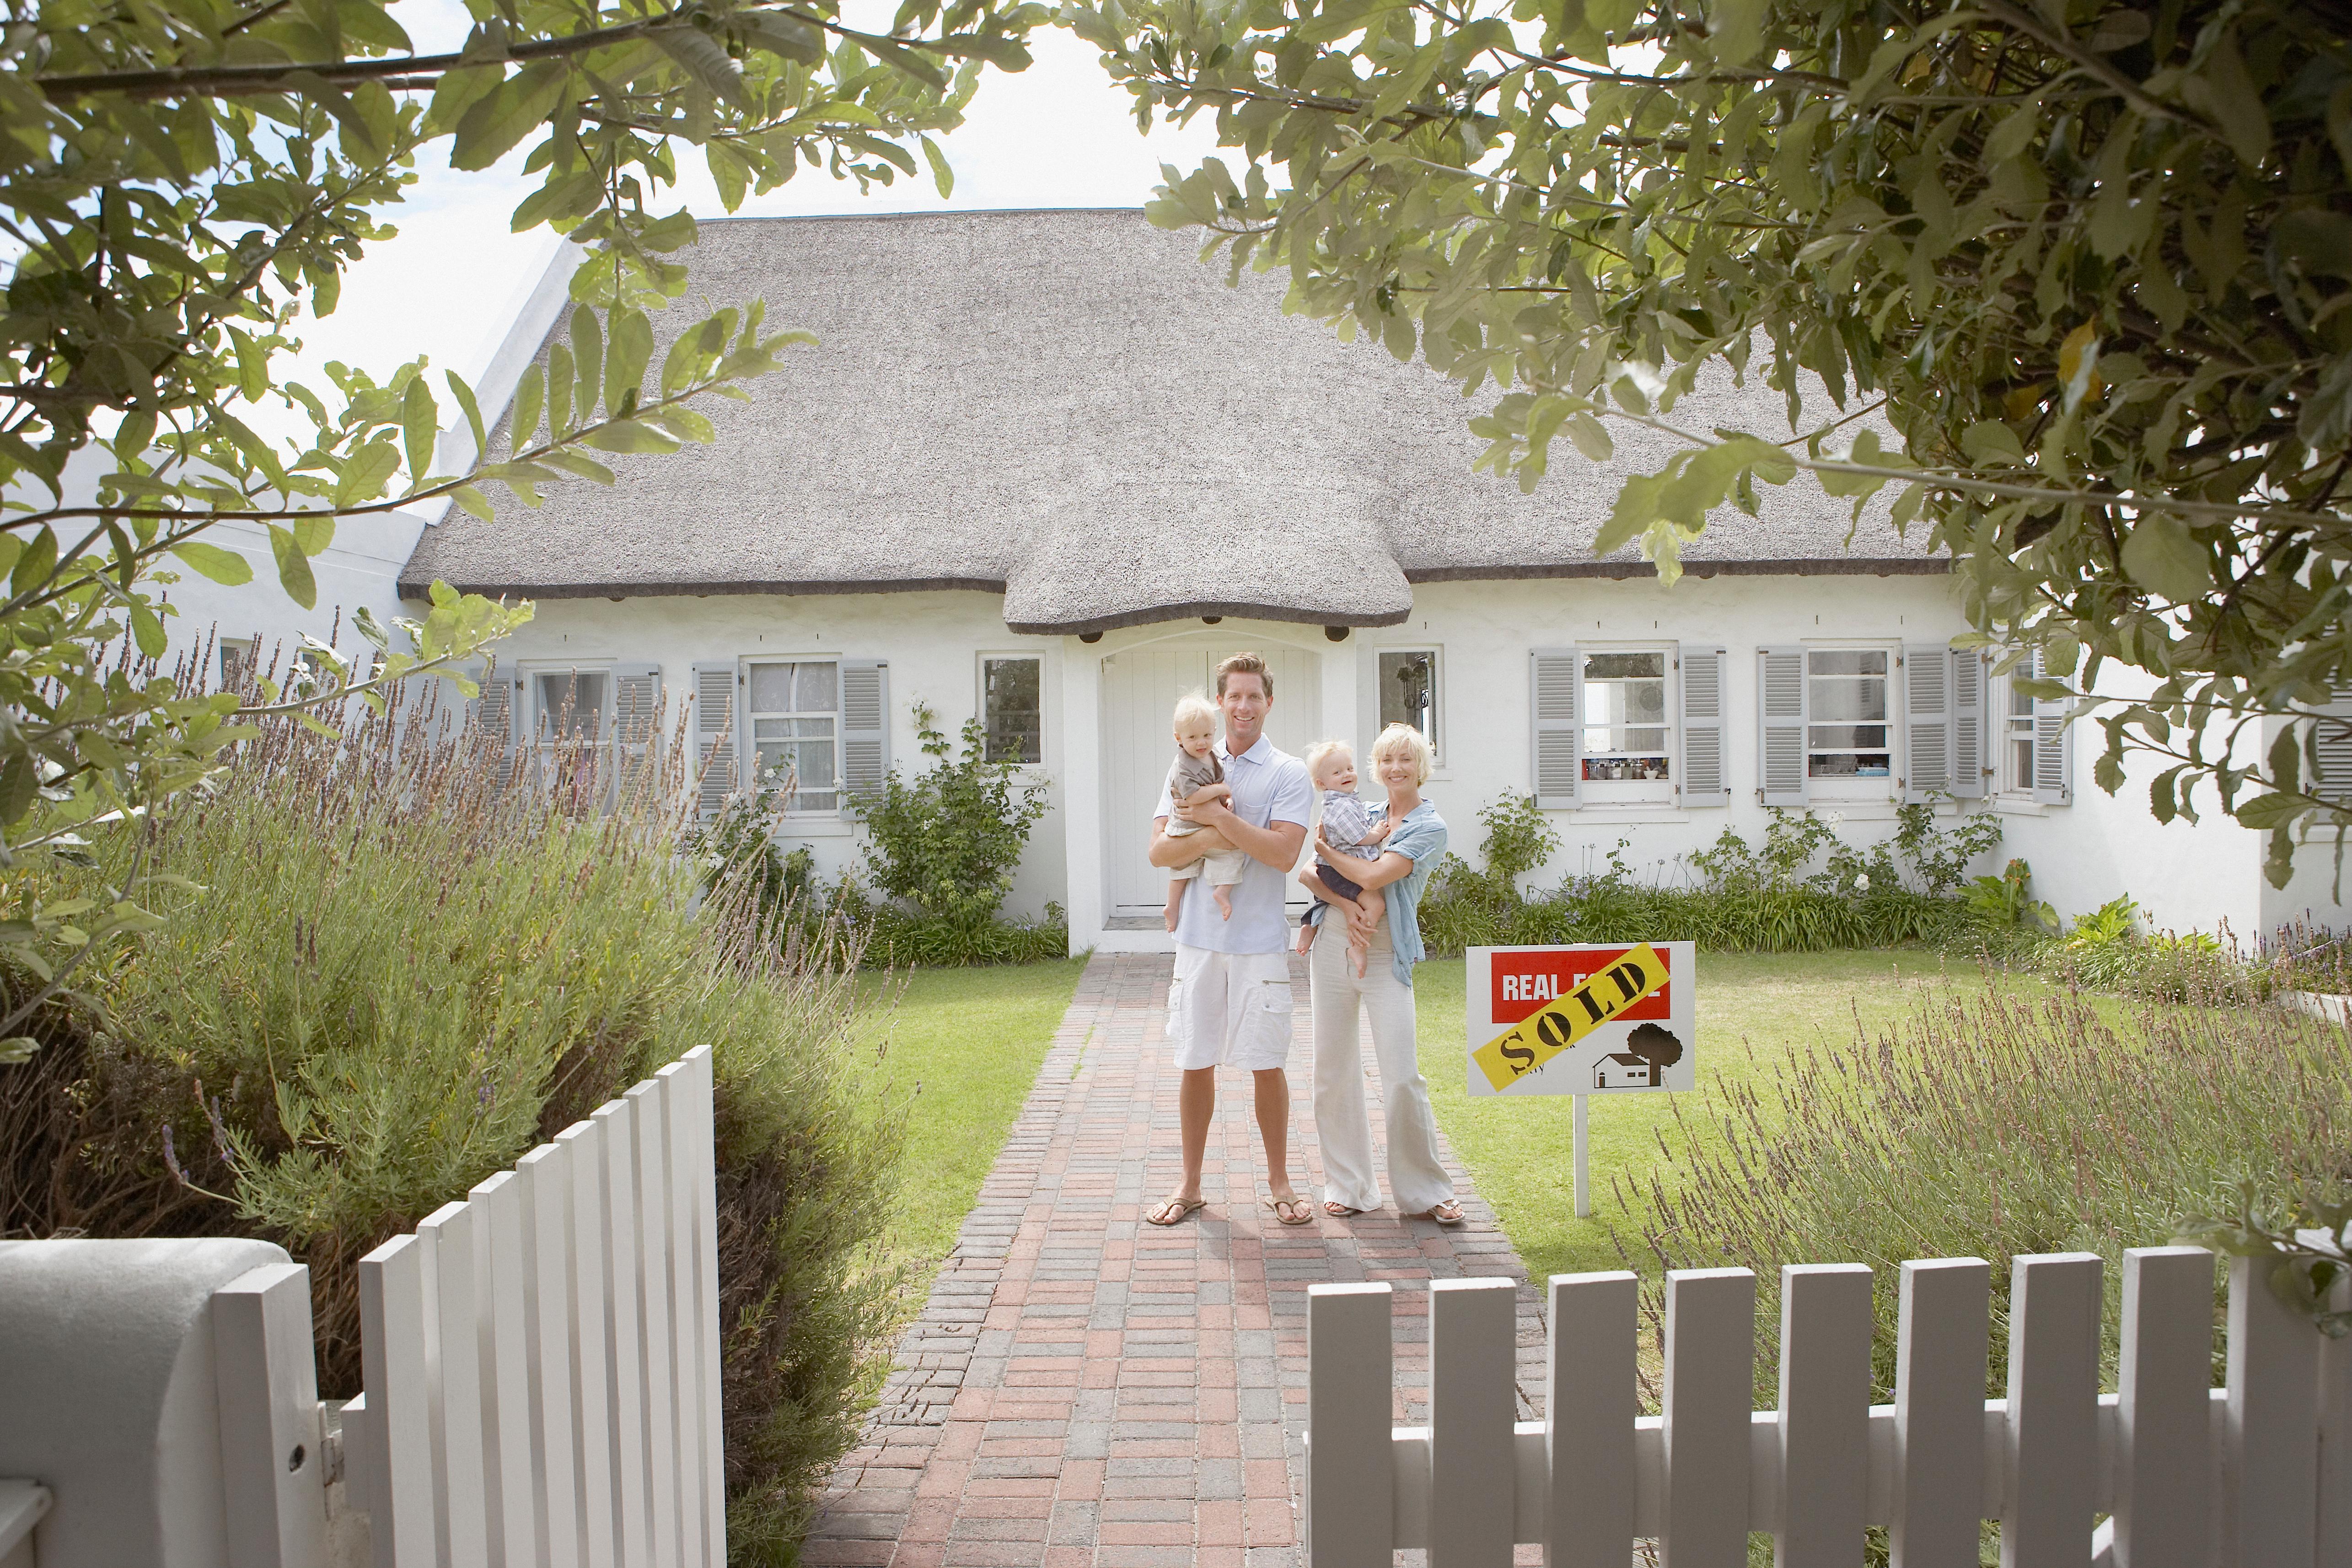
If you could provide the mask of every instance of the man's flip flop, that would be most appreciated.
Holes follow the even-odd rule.
[[[1313,1208],[1307,1200],[1297,1197],[1281,1199],[1268,1198],[1262,1200],[1262,1205],[1275,1212],[1280,1224],[1293,1226],[1311,1224],[1314,1219]],[[1298,1211],[1295,1215],[1285,1212],[1286,1205],[1291,1209]]]
[[[1205,1199],[1181,1200],[1171,1198],[1164,1201],[1144,1215],[1147,1222],[1163,1227],[1174,1226],[1205,1206]]]

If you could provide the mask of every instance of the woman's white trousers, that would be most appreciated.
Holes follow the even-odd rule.
[[[1372,1211],[1382,1205],[1372,1161],[1366,1082],[1363,1075],[1358,1020],[1360,1005],[1369,1018],[1386,1121],[1386,1161],[1391,1189],[1400,1214],[1420,1214],[1454,1197],[1453,1184],[1438,1158],[1434,1119],[1426,1084],[1417,1068],[1414,994],[1395,978],[1385,924],[1376,935],[1364,978],[1357,978],[1347,953],[1345,920],[1336,910],[1318,935],[1309,961],[1314,1048],[1314,1110],[1325,1177],[1323,1198],[1349,1208]]]

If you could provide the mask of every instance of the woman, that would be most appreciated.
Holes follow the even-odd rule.
[[[1381,1199],[1372,1166],[1358,1030],[1359,1003],[1369,1015],[1385,1108],[1389,1184],[1401,1214],[1458,1226],[1465,1216],[1437,1152],[1435,1122],[1426,1084],[1417,1069],[1412,967],[1424,954],[1417,922],[1417,900],[1446,848],[1447,828],[1433,806],[1420,797],[1433,763],[1431,744],[1416,729],[1396,722],[1383,731],[1370,750],[1373,777],[1387,790],[1387,820],[1393,825],[1377,860],[1344,857],[1317,833],[1316,855],[1365,890],[1357,901],[1322,894],[1370,949],[1365,976],[1355,975],[1346,943],[1328,933],[1312,948],[1309,963],[1314,1041],[1314,1105],[1326,1178],[1323,1207],[1336,1218],[1378,1208]]]

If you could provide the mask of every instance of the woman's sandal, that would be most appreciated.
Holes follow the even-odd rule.
[[[1370,1211],[1353,1208],[1328,1199],[1321,1206],[1326,1214],[1335,1218],[1348,1218],[1357,1216]]]
[[[1295,1195],[1287,1198],[1268,1198],[1262,1200],[1262,1205],[1276,1212],[1278,1222],[1286,1226],[1297,1226],[1312,1223],[1315,1217],[1312,1205],[1307,1200]],[[1295,1215],[1285,1212],[1286,1208],[1297,1211]]]
[[[1205,1207],[1205,1198],[1185,1200],[1171,1197],[1164,1200],[1145,1215],[1147,1223],[1164,1227],[1175,1226],[1197,1211]]]
[[[1448,1200],[1417,1216],[1445,1226],[1461,1226],[1466,1222],[1466,1212],[1457,1201]],[[1440,1213],[1440,1209],[1451,1209],[1454,1213],[1449,1216]]]

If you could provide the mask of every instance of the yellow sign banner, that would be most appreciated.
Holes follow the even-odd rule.
[[[1471,1053],[1472,1057],[1497,1092],[1550,1062],[1628,1008],[1662,988],[1669,979],[1665,961],[1646,942],[1627,952],[1621,960],[1547,1004],[1543,1008]]]

